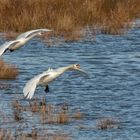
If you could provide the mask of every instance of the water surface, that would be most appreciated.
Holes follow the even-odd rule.
[[[21,125],[25,125],[25,122],[19,123],[13,121],[9,122],[12,119],[7,115],[11,113],[11,100],[19,99],[23,100],[23,96],[22,89],[27,81],[34,76],[50,68],[57,68],[59,67],[77,63],[81,64],[81,67],[88,72],[90,76],[86,77],[76,72],[67,72],[48,86],[50,86],[50,92],[46,95],[43,88],[38,87],[35,94],[35,97],[41,98],[45,96],[48,103],[51,103],[57,105],[66,103],[70,106],[71,110],[79,110],[84,114],[84,118],[78,121],[73,121],[66,125],[57,125],[47,124],[42,126],[38,120],[35,120],[33,114],[27,114],[26,119],[29,128],[25,127],[25,130],[29,130],[32,126],[40,128],[47,128],[53,130],[59,130],[71,136],[76,140],[99,139],[103,140],[116,139],[139,139],[140,135],[140,84],[140,32],[139,28],[129,29],[128,33],[123,35],[111,35],[97,34],[95,42],[90,35],[78,41],[58,43],[54,41],[52,47],[49,47],[39,39],[35,38],[26,44],[26,46],[12,53],[7,53],[2,57],[4,61],[15,65],[20,69],[20,74],[16,80],[8,81],[0,81],[2,82],[10,84],[10,88],[1,90],[0,93],[0,110],[2,115],[3,111],[7,116],[2,118],[8,119],[1,122],[1,128],[11,128],[16,129]],[[117,118],[120,122],[120,129],[99,130],[96,126],[99,119],[108,118]],[[83,125],[85,129],[80,129],[78,125]],[[1,44],[3,41],[1,38]]]

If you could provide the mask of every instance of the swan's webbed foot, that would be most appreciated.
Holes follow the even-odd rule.
[[[45,92],[48,93],[49,91],[49,86],[47,85],[45,89]]]

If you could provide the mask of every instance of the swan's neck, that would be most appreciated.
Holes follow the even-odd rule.
[[[60,73],[58,74],[62,74],[66,71],[72,70],[73,69],[73,65],[70,65],[70,66],[58,68],[57,71],[58,72]]]

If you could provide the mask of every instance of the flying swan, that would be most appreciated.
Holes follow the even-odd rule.
[[[37,29],[35,30],[31,30],[21,34],[18,36],[17,36],[16,40],[12,41],[6,42],[0,46],[0,56],[5,52],[8,50],[12,52],[13,51],[21,47],[27,42],[34,37],[38,35],[40,35],[44,32],[52,31],[53,30],[45,29]]]
[[[63,67],[56,69],[52,70],[54,69],[48,69],[48,71],[46,71],[36,76],[27,82],[24,88],[23,89],[24,96],[28,99],[31,99],[33,96],[37,86],[39,85],[47,87],[45,88],[45,92],[49,92],[49,89],[48,84],[61,75],[66,71],[71,70],[76,70],[86,73],[86,72],[81,69],[80,68],[80,64],[74,64],[72,65],[68,65],[70,66]]]

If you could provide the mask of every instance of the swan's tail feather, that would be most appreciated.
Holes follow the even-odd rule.
[[[44,78],[44,76],[47,76],[46,72],[43,73],[38,75],[33,78],[27,82],[24,88],[23,89],[24,96],[28,99],[31,99],[33,96],[37,86],[42,78]]]
[[[28,99],[31,99],[33,96],[37,86],[38,80],[37,78],[34,78],[28,81],[23,89],[24,96]]]

